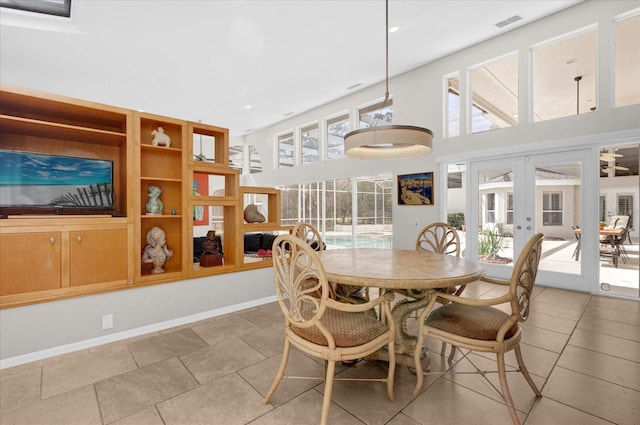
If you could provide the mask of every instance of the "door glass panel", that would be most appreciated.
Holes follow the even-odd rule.
[[[539,269],[564,273],[581,274],[581,229],[582,221],[580,203],[582,199],[582,189],[581,180],[582,168],[580,162],[566,162],[564,163],[547,163],[537,164],[535,168],[535,196],[536,232],[542,232],[545,236]]]
[[[513,205],[514,193],[514,170],[510,168],[499,168],[497,169],[486,169],[478,171],[478,208],[479,225],[478,232],[478,258],[480,262],[512,267],[514,255],[513,248],[513,224],[508,224],[509,219],[508,214]]]
[[[599,238],[600,245],[599,250],[600,254],[599,267],[600,282],[599,290],[604,293],[636,297],[640,296],[639,256],[638,244],[639,190],[639,183],[640,145],[636,143],[624,145],[608,146],[600,149],[600,173],[599,186],[600,212],[599,216],[601,227]]]

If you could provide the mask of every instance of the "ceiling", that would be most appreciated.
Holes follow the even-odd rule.
[[[242,136],[384,80],[385,74],[385,3],[380,0],[241,1],[169,0],[160,1],[134,0],[72,0],[72,19],[54,18],[0,8],[0,82],[158,114],[207,123],[229,128],[232,136]],[[389,35],[389,71],[391,76],[402,73],[577,4],[580,0],[546,1],[519,1],[391,0],[389,4],[389,27],[398,26],[399,30]],[[495,25],[516,15],[523,18],[501,28]]]

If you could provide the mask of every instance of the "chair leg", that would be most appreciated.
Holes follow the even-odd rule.
[[[542,397],[542,394],[532,379],[525,365],[524,360],[522,356],[521,350],[519,345],[515,347],[515,353],[516,357],[519,367],[520,372],[521,372],[532,389],[538,398]]]
[[[450,364],[453,362],[457,347],[453,345],[452,344],[450,353],[448,357],[448,363]]]
[[[387,386],[388,398],[391,402],[395,401],[394,386],[395,369],[396,363],[395,350],[393,338],[388,344],[388,367]]]
[[[329,361],[326,368],[325,385],[324,395],[323,400],[321,420],[321,425],[328,425],[328,417],[331,401],[333,383],[334,379],[335,367],[335,361]]]
[[[272,397],[281,381],[282,381],[287,364],[290,350],[290,344],[289,340],[285,338],[283,354],[280,366],[273,383],[263,402],[265,405],[269,403],[271,398]]]
[[[506,369],[505,364],[504,353],[498,353],[497,356],[499,377],[502,389],[502,395],[505,402],[509,411],[512,421],[514,425],[521,425],[520,421],[517,415],[509,389],[506,377]]]

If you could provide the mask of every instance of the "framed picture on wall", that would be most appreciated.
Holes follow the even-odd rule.
[[[398,205],[434,205],[433,192],[433,172],[423,172],[423,173],[400,175],[397,176],[398,191]]]

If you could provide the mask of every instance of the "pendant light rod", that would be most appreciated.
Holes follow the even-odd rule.
[[[377,114],[372,127],[354,130],[344,136],[344,151],[346,156],[354,158],[378,160],[385,159],[402,159],[419,157],[431,153],[433,133],[428,129],[416,126],[402,125],[394,125],[376,126],[382,114]],[[389,0],[385,0],[385,94],[381,109],[386,107],[390,97],[389,90]]]

